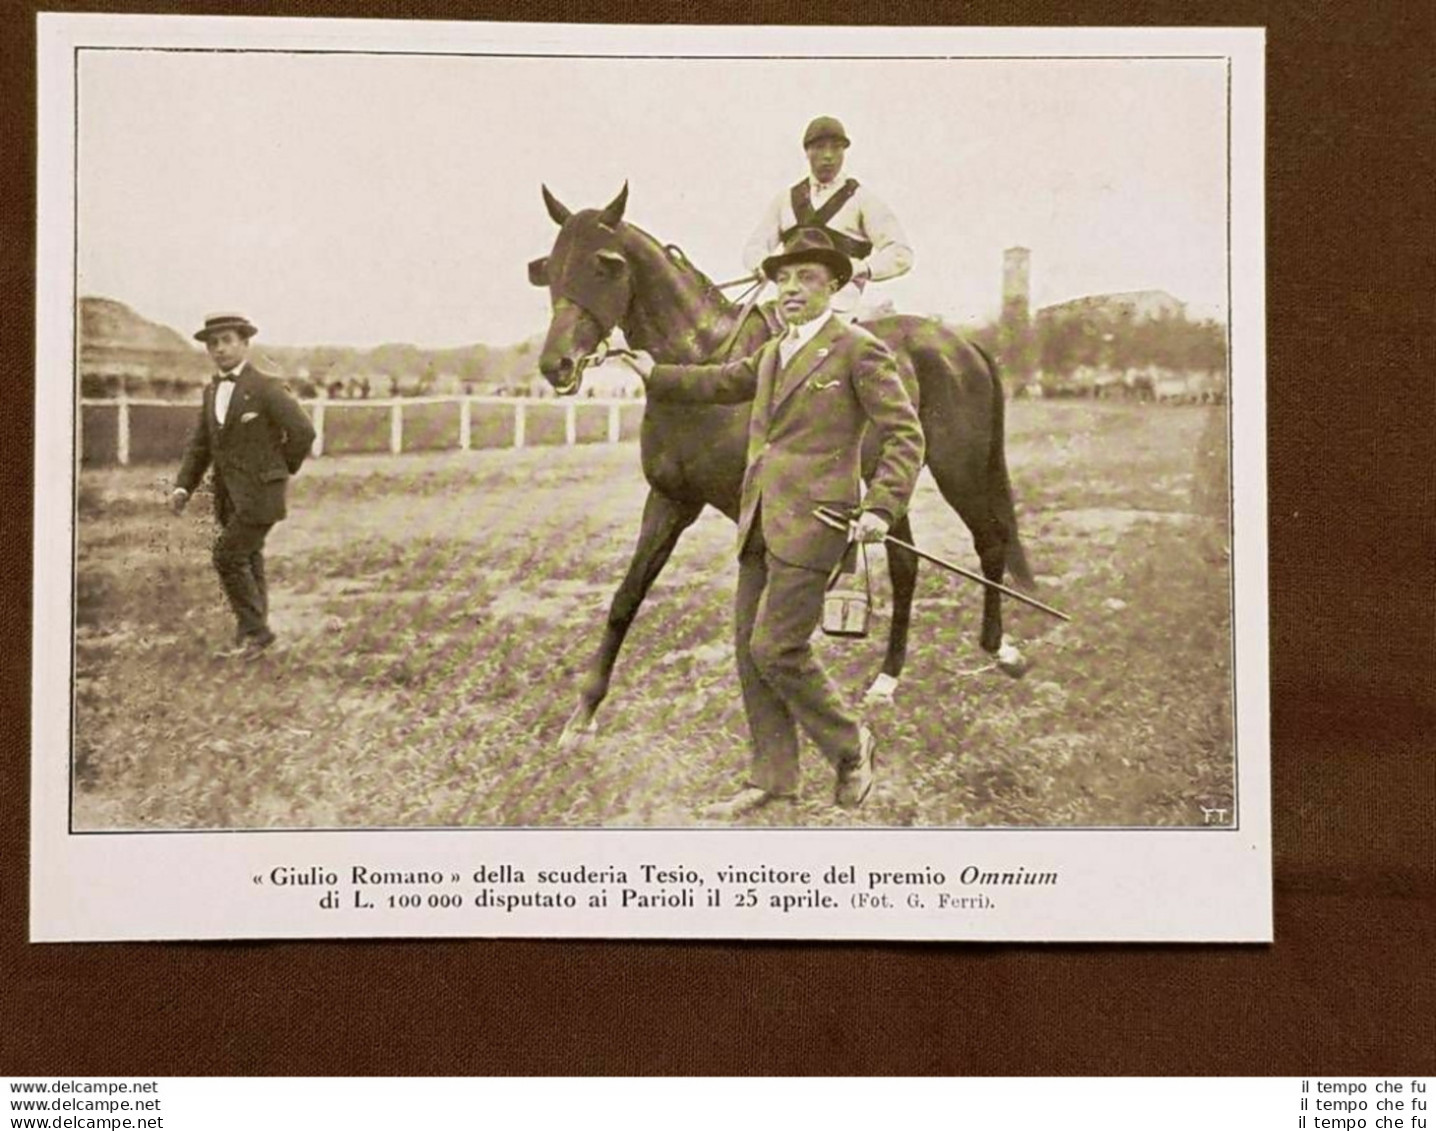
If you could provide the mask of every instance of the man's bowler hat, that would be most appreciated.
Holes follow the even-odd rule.
[[[794,263],[812,262],[824,264],[832,272],[839,287],[846,285],[852,276],[853,270],[850,259],[836,247],[827,232],[817,227],[803,227],[794,232],[785,243],[781,252],[764,259],[761,264],[764,275],[773,280],[779,268]]]
[[[192,335],[196,340],[207,341],[213,335],[226,330],[235,330],[247,339],[257,335],[257,328],[243,315],[231,312],[211,314],[206,316],[203,328]]]
[[[828,116],[821,116],[812,120],[806,128],[803,139],[803,145],[805,149],[819,140],[829,139],[841,142],[844,148],[848,147],[851,143],[845,132],[843,125],[838,119]]]

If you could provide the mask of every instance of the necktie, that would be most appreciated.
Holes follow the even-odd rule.
[[[801,338],[798,325],[793,325],[788,331],[780,349],[781,359],[784,368],[788,365],[800,347]]]

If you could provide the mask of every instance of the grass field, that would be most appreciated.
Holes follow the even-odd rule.
[[[200,497],[181,520],[162,509],[168,467],[83,472],[78,527],[74,825],[76,829],[697,824],[697,811],[736,785],[746,762],[746,732],[732,659],[730,602],[736,571],[731,523],[710,512],[686,535],[630,634],[596,738],[577,756],[556,751],[577,676],[596,643],[609,598],[628,561],[645,492],[635,444],[311,461],[290,487],[291,517],[269,536],[272,620],[284,646],[258,663],[236,665],[209,658],[233,630],[209,562],[209,497]],[[870,713],[881,743],[878,788],[856,815],[832,807],[832,773],[810,747],[798,806],[755,815],[753,823],[896,825],[1202,825],[1202,807],[1232,809],[1231,663],[1224,409],[1021,401],[1009,406],[1008,450],[1024,538],[1045,599],[1073,615],[1069,625],[1008,603],[1008,627],[1035,666],[1020,682],[987,670],[977,645],[978,589],[926,566],[919,579],[909,662],[894,705]],[[967,534],[925,476],[912,508],[920,545],[975,565]],[[856,697],[877,671],[887,625],[883,615],[865,642],[818,641],[825,663]]]

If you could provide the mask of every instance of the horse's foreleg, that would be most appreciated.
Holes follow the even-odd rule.
[[[697,517],[704,505],[680,502],[651,489],[645,504],[639,537],[626,574],[611,602],[603,637],[580,686],[578,704],[566,724],[559,743],[561,749],[573,748],[596,730],[595,713],[607,694],[613,669],[627,633],[649,589],[664,567],[681,534]]]
[[[867,690],[864,700],[868,704],[891,703],[905,664],[919,559],[909,551],[890,545],[888,549],[888,562],[892,593],[892,614],[886,654],[881,671]],[[909,518],[905,515],[894,524],[891,533],[894,537],[908,543],[913,541]]]

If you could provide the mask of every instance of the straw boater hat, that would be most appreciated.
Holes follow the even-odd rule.
[[[247,339],[257,335],[257,329],[247,318],[240,314],[229,312],[206,315],[203,328],[192,335],[196,340],[207,341],[211,335],[227,330],[236,330]]]
[[[838,119],[828,116],[821,116],[812,120],[806,128],[803,139],[803,145],[805,149],[817,141],[827,139],[840,141],[845,149],[851,144],[842,124]]]
[[[779,268],[785,265],[802,262],[814,262],[823,264],[831,270],[839,287],[845,286],[851,278],[853,271],[850,259],[836,247],[827,232],[817,227],[803,227],[794,232],[784,244],[782,251],[762,260],[762,271],[769,280],[773,280]]]

